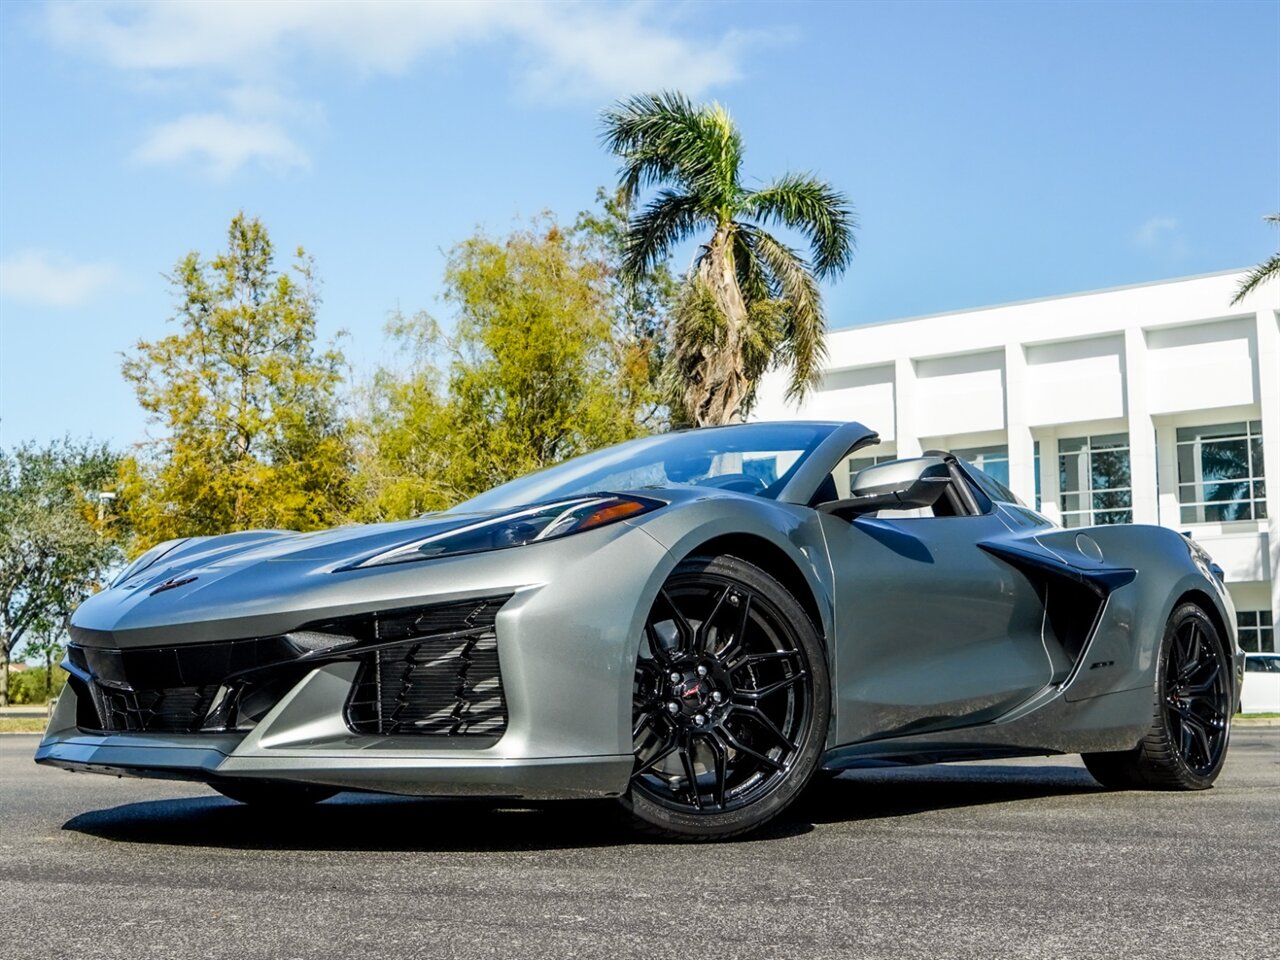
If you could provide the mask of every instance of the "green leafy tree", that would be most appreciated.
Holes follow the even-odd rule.
[[[38,625],[28,636],[18,656],[27,661],[37,660],[41,662],[39,698],[46,703],[55,693],[56,664],[60,663],[66,650],[66,638],[72,610],[56,611],[52,619],[42,619]]]
[[[25,638],[59,639],[74,608],[100,587],[111,567],[121,556],[112,519],[99,495],[116,482],[117,458],[105,445],[64,440],[43,446],[23,444],[11,453],[0,450],[0,706],[9,703],[9,661]]]
[[[801,397],[818,381],[825,352],[825,321],[818,282],[839,276],[852,260],[856,219],[847,197],[813,175],[789,173],[759,189],[748,189],[742,182],[743,141],[736,125],[720,104],[698,106],[679,93],[666,92],[627,99],[604,114],[604,144],[621,159],[620,186],[628,206],[648,187],[661,189],[629,222],[623,274],[634,281],[666,261],[676,246],[698,235],[704,238],[698,247],[675,310],[665,368],[667,386],[683,419],[700,426],[740,421],[751,406],[758,378],[776,365],[790,371],[789,398]],[[811,247],[809,260],[766,229],[776,225],[801,234]]]
[[[1272,278],[1280,277],[1280,250],[1270,256],[1247,275],[1242,281],[1237,293],[1231,302],[1234,306],[1239,303],[1255,289]],[[1280,225],[1280,214],[1266,216],[1264,220],[1273,224]]]
[[[629,233],[629,209],[622,189],[609,194],[601,187],[596,195],[597,207],[580,213],[574,226],[574,237],[585,244],[586,253],[599,263],[607,286],[615,360],[622,403],[628,417],[651,429],[663,429],[669,423],[669,410],[660,376],[665,358],[668,319],[678,297],[678,285],[666,262],[656,264],[641,276],[629,277],[624,269]]]
[[[345,423],[340,412],[343,357],[334,346],[317,346],[316,313],[319,302],[312,260],[299,247],[291,272],[276,271],[273,246],[263,224],[240,214],[229,225],[227,250],[206,263],[194,251],[178,262],[171,280],[179,298],[176,332],[155,342],[139,342],[122,370],[162,437],[143,445],[139,456],[127,458],[122,468],[124,500],[138,549],[172,537],[211,534],[256,527],[312,529],[333,524],[348,507],[350,470]]]
[[[443,389],[437,364],[443,338],[434,320],[423,312],[410,317],[396,312],[386,326],[386,334],[405,364],[377,369],[364,395],[364,415],[355,422],[354,435],[356,496],[351,519],[367,522],[401,519],[444,508],[462,499],[454,484],[450,461],[460,453],[450,432],[451,413]]]
[[[408,361],[404,370],[382,369],[371,384],[368,414],[362,426],[357,462],[363,486],[355,516],[372,520],[396,518],[449,506],[502,482],[578,454],[646,432],[657,417],[652,396],[652,372],[647,359],[637,362],[619,343],[620,316],[615,288],[597,236],[562,229],[549,215],[502,239],[479,234],[453,247],[446,266],[444,302],[453,308],[453,329],[446,334],[430,316],[394,317],[388,331]]]

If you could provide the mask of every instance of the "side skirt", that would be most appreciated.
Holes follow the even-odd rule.
[[[1020,708],[1015,715],[970,727],[838,745],[827,750],[822,761],[823,769],[838,770],[868,765],[898,765],[1095,752],[1125,751],[1134,748],[1146,733],[1150,723],[1152,691],[1146,687],[1075,701],[1067,701],[1061,692],[1032,709]]]

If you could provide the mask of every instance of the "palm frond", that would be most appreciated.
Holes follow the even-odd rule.
[[[1244,278],[1231,302],[1233,306],[1239,303],[1258,287],[1272,278],[1280,276],[1280,252],[1272,255],[1260,264]],[[1275,224],[1280,224],[1280,214],[1264,216],[1264,221]]]
[[[846,196],[811,174],[787,174],[768,186],[747,196],[743,204],[743,212],[764,224],[780,224],[803,234],[811,246],[814,272],[821,280],[843,272],[851,262],[856,244],[854,231],[859,227],[856,214]]]
[[[748,236],[749,241],[786,311],[781,335],[782,357],[792,373],[786,396],[788,400],[801,400],[821,380],[823,362],[826,358],[825,321],[817,279],[803,258],[794,250],[759,228],[748,225],[739,225],[739,230]]]
[[[1280,253],[1272,255],[1249,273],[1241,283],[1235,296],[1231,302],[1233,306],[1239,303],[1259,286],[1274,277],[1280,277]]]
[[[700,198],[711,211],[736,189],[742,152],[741,137],[728,114],[721,106],[700,107],[678,92],[639,95],[620,102],[602,115],[602,144],[622,160],[619,184],[628,203],[643,189],[674,180],[685,188],[685,192]]]
[[[674,246],[690,236],[699,225],[709,219],[696,199],[688,194],[667,189],[662,191],[630,220],[624,243],[621,271],[623,278],[631,282],[636,281],[666,259]]]
[[[706,356],[715,353],[724,338],[725,318],[710,290],[695,275],[684,284],[672,309],[670,347],[660,372],[659,387],[672,412],[674,423],[679,426],[695,425],[699,422],[697,406],[703,394],[703,378]]]
[[[754,304],[776,298],[777,292],[771,285],[769,274],[764,270],[760,259],[753,245],[751,233],[736,229],[732,233],[732,248],[735,272],[744,303],[750,308]]]
[[[698,185],[707,193],[714,194],[723,213],[728,213],[730,207],[738,202],[742,191],[739,185],[743,146],[740,133],[727,109],[716,101],[702,111],[704,146],[711,160],[709,180]]]

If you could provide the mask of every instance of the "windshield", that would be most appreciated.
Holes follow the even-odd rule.
[[[496,487],[453,508],[450,512],[491,511],[589,492],[618,492],[677,486],[698,486],[720,488],[774,499],[801,463],[837,426],[833,424],[786,424],[764,423],[697,429],[645,437],[587,454]]]

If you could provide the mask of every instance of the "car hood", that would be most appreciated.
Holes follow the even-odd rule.
[[[247,531],[218,536],[193,538],[180,542],[151,565],[120,579],[82,604],[71,621],[71,635],[78,642],[103,640],[95,634],[165,622],[181,622],[209,616],[219,609],[269,606],[287,594],[307,591],[337,570],[396,546],[475,522],[493,513],[442,513],[402,522],[347,526],[307,533],[276,530]]]
[[[278,530],[247,531],[219,536],[193,538],[180,543],[153,564],[113,585],[113,589],[129,591],[149,591],[169,580],[195,573],[215,578],[246,566],[272,562],[308,563],[320,566],[340,566],[344,563],[355,562],[389,548],[466,525],[494,514],[445,514],[441,513],[403,522],[351,525],[307,533]]]
[[[535,559],[571,540],[577,551],[593,548],[634,528],[629,520],[538,544],[359,569],[354,565],[383,551],[509,512],[505,510],[439,513],[404,522],[348,526],[308,533],[273,530],[244,532],[182,541],[149,566],[124,577],[80,606],[71,620],[70,633],[74,642],[94,646],[143,645],[265,635],[261,631],[286,631],[322,615],[344,615],[379,606],[411,604],[429,598],[472,595],[478,590],[506,593],[533,583],[547,572]],[[666,502],[664,512],[695,500],[728,498],[756,500],[745,495],[709,489],[686,488],[636,493]]]

